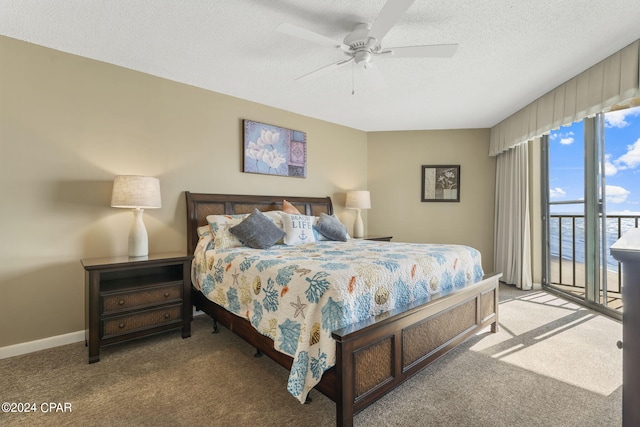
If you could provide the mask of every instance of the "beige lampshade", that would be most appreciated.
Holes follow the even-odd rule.
[[[115,176],[113,187],[111,203],[111,207],[124,208],[136,208],[149,209],[161,207],[161,197],[159,181],[157,178],[153,177],[130,175]]]
[[[368,191],[348,191],[346,196],[346,200],[345,207],[349,209],[371,209],[370,192]]]

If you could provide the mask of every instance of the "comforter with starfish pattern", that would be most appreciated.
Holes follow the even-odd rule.
[[[369,241],[352,239],[346,242],[326,241],[294,246],[276,245],[266,250],[239,247],[215,250],[211,236],[203,236],[197,245],[192,270],[192,282],[207,298],[231,312],[248,320],[256,330],[272,339],[276,350],[291,356],[294,360],[288,382],[288,391],[302,403],[311,389],[319,382],[324,371],[335,365],[335,342],[331,336],[332,331],[408,304],[417,300],[426,302],[478,281],[482,278],[481,256],[478,250],[463,245],[419,244]]]

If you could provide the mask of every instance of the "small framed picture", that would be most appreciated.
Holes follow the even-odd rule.
[[[422,165],[422,187],[421,202],[460,202],[460,165]]]

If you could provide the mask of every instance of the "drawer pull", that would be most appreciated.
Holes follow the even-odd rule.
[[[165,292],[164,295],[165,298],[167,298],[171,295],[170,294],[169,292]]]
[[[123,323],[121,323],[117,326],[121,329],[123,329],[125,326],[125,324]]]
[[[164,313],[164,317],[165,319],[169,319],[170,318],[170,314],[168,313]]]
[[[121,300],[118,301],[118,305],[124,305],[125,301],[121,299]]]

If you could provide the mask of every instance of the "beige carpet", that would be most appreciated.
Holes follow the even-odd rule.
[[[204,315],[194,319],[192,337],[184,340],[175,332],[106,348],[101,351],[101,362],[90,365],[86,364],[87,352],[82,342],[0,361],[0,393],[2,402],[33,402],[39,412],[16,414],[0,413],[0,425],[157,426],[328,426],[335,425],[335,405],[318,392],[312,391],[312,404],[301,405],[286,392],[287,372],[265,357],[255,360],[252,348],[223,328],[219,334],[212,336],[210,322]],[[620,323],[546,293],[537,291],[523,292],[501,285],[500,330],[498,334],[482,332],[355,417],[355,426],[598,426],[621,426],[621,401],[622,355],[615,345],[623,333]],[[72,413],[43,413],[40,409],[43,402],[70,403]]]

